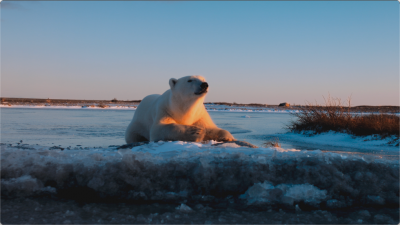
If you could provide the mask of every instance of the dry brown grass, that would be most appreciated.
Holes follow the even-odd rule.
[[[268,148],[269,147],[281,147],[281,145],[279,141],[279,138],[277,137],[273,137],[275,138],[272,138],[268,141],[264,143],[264,146]]]
[[[288,128],[292,131],[298,132],[303,131],[312,131],[316,134],[329,131],[344,132],[357,136],[365,136],[378,134],[383,138],[392,135],[399,136],[399,116],[394,114],[386,114],[382,113],[376,114],[355,114],[350,112],[351,102],[350,97],[347,101],[347,106],[343,106],[342,101],[338,98],[332,98],[329,96],[325,101],[325,106],[320,106],[317,104],[310,104],[301,111],[293,114],[297,117],[297,121],[292,121]]]
[[[103,104],[99,104],[98,107],[103,108],[108,108],[110,106]]]

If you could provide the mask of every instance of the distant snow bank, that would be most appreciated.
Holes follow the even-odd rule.
[[[37,105],[10,105],[0,104],[0,108],[22,108],[59,109],[83,109],[87,110],[91,109],[100,110],[136,110],[138,105],[129,105],[107,104],[104,108],[97,105],[53,105],[49,104]],[[209,111],[235,112],[252,112],[275,113],[297,113],[301,111],[301,109],[296,109],[281,107],[269,107],[267,106],[263,107],[245,106],[223,105],[205,104],[206,110]],[[371,112],[365,113],[361,112],[354,112],[354,114],[363,114],[380,113],[378,112]],[[400,115],[400,113],[395,113],[396,115]]]
[[[7,106],[9,105],[0,104],[0,108],[34,108],[57,109],[84,109],[88,110],[89,109],[106,110],[110,109],[127,110],[136,110],[137,105],[130,106],[113,104],[107,104],[107,107],[103,108],[95,104],[95,107],[88,105],[77,105],[73,106],[69,105],[53,105],[49,104],[37,105],[13,105]],[[236,112],[257,112],[280,113],[290,113],[299,112],[299,110],[287,109],[282,108],[262,107],[251,107],[237,106],[221,105],[205,104],[207,111],[213,111]]]
[[[180,204],[183,200],[189,204],[193,201],[212,204],[225,203],[247,205],[269,205],[282,204],[293,208],[300,203],[317,208],[328,208],[332,209],[367,205],[374,206],[399,204],[399,161],[389,160],[373,156],[361,156],[315,151],[302,151],[294,149],[270,148],[249,149],[232,143],[215,146],[216,141],[204,144],[180,142],[154,142],[128,149],[103,148],[105,149],[91,148],[84,150],[51,150],[47,147],[26,145],[15,147],[2,144],[1,149],[1,195],[9,198],[42,195],[51,195],[80,190],[90,190],[100,198],[110,198],[122,201],[134,200],[141,201],[156,201]]]
[[[0,104],[0,108],[20,108],[39,109],[79,109],[90,110],[88,109],[95,110],[104,110],[111,109],[130,110],[136,110],[137,106],[125,106],[113,105],[109,105],[109,107],[102,108],[100,107],[93,107],[84,105],[84,106],[79,105],[69,106],[71,105],[66,106],[58,105],[11,105],[11,106]]]

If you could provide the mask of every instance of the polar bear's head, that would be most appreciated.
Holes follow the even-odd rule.
[[[172,94],[176,96],[180,96],[182,98],[197,98],[204,97],[208,91],[208,83],[206,82],[204,77],[200,76],[188,76],[178,79],[172,78],[169,80],[169,84],[171,89]]]

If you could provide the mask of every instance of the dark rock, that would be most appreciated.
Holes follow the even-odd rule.
[[[50,147],[49,150],[53,150],[58,149],[63,150],[65,149],[59,146],[52,146],[54,147]]]
[[[149,142],[150,141],[146,141],[142,142],[137,142],[123,145],[119,146],[108,146],[111,147],[117,147],[117,149],[121,149],[132,148],[138,146],[145,145],[143,144],[148,144]]]
[[[288,107],[291,105],[289,103],[285,102],[284,103],[280,103],[279,106],[280,107]]]
[[[234,143],[240,146],[252,148],[258,148],[258,147],[252,144],[245,141],[229,141],[221,143],[213,144],[213,146],[223,145],[221,144],[230,143]]]

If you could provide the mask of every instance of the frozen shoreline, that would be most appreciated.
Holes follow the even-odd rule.
[[[38,109],[71,109],[94,110],[136,110],[138,104],[134,105],[107,104],[105,107],[100,107],[97,105],[63,105],[39,104],[32,105],[28,104],[22,105],[12,105],[0,104],[0,109],[3,108]],[[254,112],[271,113],[297,113],[301,111],[301,107],[290,108],[282,107],[276,107],[278,106],[267,107],[269,106],[263,107],[239,106],[223,105],[205,104],[206,109],[207,111],[236,112],[246,112],[250,113]],[[379,112],[368,112],[356,111],[351,114],[364,114],[381,113]],[[400,113],[393,113],[399,115]]]
[[[383,139],[376,135],[373,135],[362,137],[353,136],[349,134],[331,131],[325,133],[317,134],[313,134],[309,132],[296,133],[292,132],[285,133],[272,135],[278,138],[282,141],[286,141],[295,142],[302,146],[308,146],[314,148],[318,148],[323,149],[327,147],[327,146],[343,150],[352,151],[357,152],[358,149],[362,149],[364,153],[371,153],[381,155],[390,155],[399,156],[399,138],[395,136],[388,137]]]
[[[81,106],[82,105],[67,106],[55,105],[57,106],[51,105],[10,105],[12,106],[1,104],[0,108],[14,108],[45,109],[76,109],[91,110],[89,109],[96,110],[136,110],[137,105],[131,106],[126,106],[109,104],[104,108],[96,106],[94,107],[85,105]],[[300,111],[296,109],[288,109],[273,107],[268,108],[268,107],[263,108],[257,107],[242,107],[222,105],[211,105],[205,104],[207,111],[213,111],[236,112],[256,112],[279,113],[293,113]]]
[[[1,145],[2,175],[1,189],[2,195],[2,222],[15,223],[25,223],[29,221],[43,223],[133,223],[189,223],[194,220],[198,223],[328,223],[398,223],[399,164],[397,160],[389,160],[376,157],[362,157],[352,154],[277,148],[265,148],[253,149],[242,147],[232,143],[213,146],[216,142],[210,142],[205,144],[180,142],[155,142],[129,149],[103,148],[89,148],[85,150],[71,150],[49,149],[42,146],[31,146],[27,145],[16,147]],[[131,210],[120,210],[127,207]],[[27,212],[20,216],[21,211]],[[80,207],[75,204],[80,201]],[[123,205],[117,207],[116,203]]]

